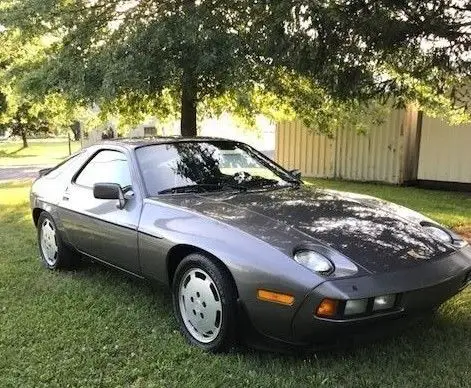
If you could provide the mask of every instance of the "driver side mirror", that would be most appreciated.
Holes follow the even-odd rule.
[[[119,202],[117,206],[119,209],[123,209],[126,204],[126,197],[120,185],[115,183],[96,183],[93,188],[93,193],[95,198],[100,199],[114,200],[118,200]]]
[[[295,170],[290,170],[289,172],[295,179],[300,180],[302,179],[302,175],[301,171],[297,170],[299,169],[293,169]]]

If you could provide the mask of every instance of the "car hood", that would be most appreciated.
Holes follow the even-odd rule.
[[[321,243],[334,249],[346,256],[356,264],[371,272],[383,272],[417,265],[425,261],[436,260],[455,250],[435,239],[420,226],[420,215],[401,207],[370,197],[334,191],[302,187],[298,189],[283,189],[268,191],[195,195],[181,195],[159,196],[158,201],[176,205],[212,218],[230,225],[265,241],[289,254],[299,245],[305,243]]]

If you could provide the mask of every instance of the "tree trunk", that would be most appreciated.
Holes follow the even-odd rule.
[[[181,115],[181,135],[187,137],[197,137],[197,78],[194,69],[189,66],[185,68],[182,78]]]
[[[181,88],[182,92],[181,97],[181,135],[187,137],[197,137],[197,105],[198,83],[196,68],[194,64],[196,53],[195,47],[190,43],[184,50],[182,67],[183,71],[181,82]],[[182,0],[184,10],[190,18],[194,12],[196,4],[194,0]],[[192,33],[197,34],[197,28]]]
[[[74,141],[79,141],[81,136],[81,122],[79,121],[74,121],[71,125],[70,127],[73,133],[74,137]]]
[[[27,131],[23,130],[21,131],[21,135],[23,143],[23,148],[27,148],[28,146],[26,134],[26,132]]]

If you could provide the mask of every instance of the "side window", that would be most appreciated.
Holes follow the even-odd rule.
[[[84,156],[83,155],[80,151],[79,153],[73,155],[68,158],[53,168],[50,172],[45,175],[50,178],[55,178],[70,168],[73,168],[76,164],[76,163],[80,161],[80,156]]]
[[[117,183],[123,188],[131,186],[131,175],[126,157],[122,152],[108,150],[104,150],[95,155],[76,178],[75,183],[87,187],[93,187],[95,183]]]

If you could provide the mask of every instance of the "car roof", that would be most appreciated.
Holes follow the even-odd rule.
[[[133,149],[151,145],[167,144],[185,142],[209,142],[220,141],[237,143],[237,141],[222,138],[212,137],[194,137],[172,136],[168,136],[164,137],[156,136],[158,137],[140,138],[120,138],[104,140],[94,144],[95,146],[118,145]]]

